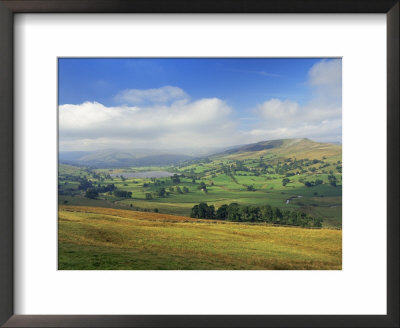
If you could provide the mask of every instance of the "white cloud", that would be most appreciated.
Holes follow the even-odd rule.
[[[232,109],[223,101],[217,98],[209,98],[191,102],[175,102],[170,105],[156,105],[145,107],[108,107],[95,102],[88,102],[78,105],[59,105],[59,118],[60,146],[61,150],[84,149],[98,149],[115,147],[120,148],[168,148],[191,147],[219,146],[223,144],[230,144],[235,135],[235,124],[229,119]]]
[[[341,119],[342,115],[341,98],[342,73],[341,64],[341,60],[333,59],[335,60],[323,60],[315,64],[309,71],[307,84],[312,88],[313,96],[307,104],[303,105],[289,99],[283,100],[274,98],[266,101],[256,107],[255,111],[259,118],[259,120],[248,133],[250,139],[257,140],[283,138],[306,137],[322,141],[341,141]]]
[[[288,100],[282,101],[278,99],[271,99],[258,106],[258,109],[261,115],[266,119],[272,118],[277,119],[287,119],[297,114],[300,106],[296,103]]]
[[[86,102],[79,105],[68,104],[59,106],[59,128],[63,131],[77,131],[97,129],[101,127],[105,127],[112,122],[118,121],[130,115],[135,112],[139,111],[139,108],[135,107],[108,107],[96,102]]]
[[[177,87],[171,86],[166,86],[156,89],[127,89],[120,92],[115,96],[115,100],[120,103],[129,104],[157,103],[165,103],[181,99],[187,99],[188,95],[181,89]]]
[[[284,101],[274,98],[265,102],[257,107],[256,111],[262,120],[262,124],[266,125],[269,127],[275,127],[284,125],[285,127],[298,126],[304,123],[312,123],[321,122],[328,119],[336,119],[341,117],[341,107],[329,104],[322,104],[318,105],[313,103],[301,106],[296,102],[288,100],[284,100]]]
[[[308,123],[303,123],[296,126],[285,126],[269,128],[257,128],[245,133],[244,137],[251,142],[256,142],[262,140],[267,140],[285,138],[309,138],[323,142],[341,141],[340,137],[337,136],[341,134],[341,119],[336,119],[332,120],[325,120],[322,122],[312,124]]]
[[[316,102],[333,103],[341,105],[342,89],[342,64],[341,59],[333,59],[331,60],[323,60],[317,63],[310,69],[309,74],[309,79],[308,81],[309,85],[313,87],[315,91],[314,100]]]
[[[334,59],[330,60],[323,60],[315,64],[310,70],[308,74],[309,76],[309,83],[314,86],[330,86],[335,87],[341,85],[342,77],[342,67],[340,59]]]

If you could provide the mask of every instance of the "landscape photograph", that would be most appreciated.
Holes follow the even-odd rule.
[[[342,63],[341,58],[58,58],[58,270],[342,270]]]

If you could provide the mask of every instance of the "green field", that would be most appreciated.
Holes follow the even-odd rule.
[[[212,220],[193,219],[185,217],[154,213],[96,207],[70,206],[60,205],[58,231],[59,238],[58,267],[61,270],[124,270],[154,270],[159,269],[172,270],[235,269],[277,270],[303,270],[307,269],[340,270],[342,266],[342,230],[326,229],[308,229],[293,227],[279,227],[262,224],[249,224]]]
[[[323,218],[323,227],[342,227],[342,199],[341,146],[304,141],[297,142],[293,145],[287,140],[281,147],[259,151],[247,151],[230,154],[222,154],[190,162],[184,162],[174,166],[152,167],[132,167],[121,169],[94,169],[86,167],[77,167],[61,164],[59,171],[59,204],[97,206],[117,208],[134,208],[138,210],[156,210],[160,213],[189,216],[194,205],[204,202],[217,208],[224,204],[237,203],[243,205],[257,206],[270,205],[284,210],[301,211],[310,215]],[[131,192],[131,198],[117,197],[111,193],[104,192],[94,199],[88,199],[78,187],[83,178],[88,180],[95,186],[112,184],[119,190]],[[179,182],[173,181],[169,177],[159,178],[120,178],[125,173],[155,171],[161,170],[179,174]],[[320,180],[319,185],[305,186],[306,182]],[[157,193],[162,187],[167,193],[161,196]],[[186,188],[187,192],[179,192],[176,188]],[[331,176],[335,178],[335,187],[330,182]],[[203,183],[206,187],[206,191],[200,189]],[[151,194],[151,199],[146,198],[146,194]],[[287,183],[283,185],[283,179],[288,179]]]

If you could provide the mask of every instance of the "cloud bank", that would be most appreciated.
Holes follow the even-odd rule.
[[[144,107],[131,107],[127,106],[113,107],[107,107],[97,102],[88,102],[78,105],[63,105],[59,106],[60,113],[59,118],[60,148],[66,150],[78,148],[82,150],[109,148],[166,148],[170,149],[184,147],[208,147],[215,146],[215,143],[227,144],[235,133],[235,123],[229,119],[232,109],[223,101],[217,98],[209,98],[191,102],[185,101],[177,101],[169,105],[159,105]]]

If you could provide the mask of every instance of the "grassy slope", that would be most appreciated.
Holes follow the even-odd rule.
[[[221,154],[214,157],[220,159],[241,160],[253,158],[259,158],[260,156],[281,158],[290,157],[299,159],[303,159],[307,158],[312,159],[322,159],[323,156],[336,160],[341,160],[342,146],[328,143],[321,143],[306,139],[283,139],[281,145],[275,148],[266,149],[258,151],[242,151],[227,155]]]
[[[341,247],[342,239],[340,230],[319,229],[307,229],[244,224],[193,219],[179,216],[96,207],[60,206],[59,213],[59,269],[223,269],[341,269]]]

